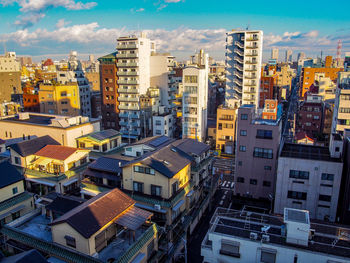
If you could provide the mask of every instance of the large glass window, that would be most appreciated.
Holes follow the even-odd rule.
[[[253,156],[256,157],[261,158],[272,159],[273,157],[273,151],[272,149],[268,149],[255,147],[254,150],[254,152]]]
[[[307,193],[303,192],[292,191],[288,191],[288,193],[287,197],[291,199],[304,200],[308,199],[307,198]]]
[[[334,179],[334,174],[322,173],[321,178],[323,180],[333,181]]]
[[[272,139],[272,130],[262,130],[258,129],[257,132],[256,138],[257,136],[257,138],[268,139]]]
[[[198,77],[195,75],[186,75],[185,78],[185,83],[198,83]]]
[[[310,172],[306,171],[290,170],[289,176],[290,178],[301,179],[308,180],[309,178],[309,173]]]
[[[143,183],[134,181],[133,184],[133,189],[136,193],[137,192],[143,193]]]

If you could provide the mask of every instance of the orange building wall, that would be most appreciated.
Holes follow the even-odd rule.
[[[333,59],[332,56],[326,56],[325,61],[325,68],[331,68]]]
[[[304,98],[305,93],[310,89],[310,86],[314,84],[315,78],[315,73],[325,73],[325,77],[329,77],[332,81],[335,81],[338,77],[338,72],[343,71],[343,69],[341,68],[303,68],[303,70],[301,76],[301,82],[300,97]]]
[[[23,90],[23,106],[25,111],[34,112],[40,112],[39,96],[37,92],[35,92],[34,87],[24,87]]]

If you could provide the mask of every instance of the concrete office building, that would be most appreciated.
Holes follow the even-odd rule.
[[[262,31],[254,31],[249,30],[245,31],[234,31],[227,33],[226,44],[226,85],[225,104],[230,107],[237,106],[244,104],[253,104],[258,106],[261,71],[262,55],[263,33]]]
[[[273,48],[271,51],[271,58],[272,60],[276,60],[276,62],[278,62],[279,54],[279,49],[277,48]]]
[[[201,254],[204,258],[204,262],[212,263],[221,262],[250,262],[279,263],[292,262],[296,263],[301,262],[315,262],[342,263],[349,262],[350,256],[350,243],[348,237],[350,229],[335,225],[322,224],[311,221],[309,215],[308,211],[287,208],[282,211],[282,216],[269,215],[246,211],[240,211],[222,208],[217,208],[210,222],[210,228],[202,243],[201,250]]]
[[[21,82],[20,78],[21,74],[20,63],[16,61],[16,54],[13,52],[7,52],[4,56],[0,56],[0,103],[5,102],[11,102],[11,94],[17,94],[21,93]]]
[[[285,207],[308,210],[311,218],[322,220],[335,221],[338,202],[338,198],[342,174],[342,169],[343,165],[340,158],[333,158],[334,154],[326,147],[314,146],[310,145],[294,144],[285,143],[281,151],[278,161],[276,192],[274,210],[275,213],[282,213]]]
[[[274,120],[265,120],[260,117],[255,115],[255,107],[252,105],[243,105],[238,109],[237,120],[237,131],[236,152],[235,165],[236,169],[235,178],[236,183],[235,194],[237,195],[259,199],[271,200],[274,196],[275,176],[277,164],[278,153],[280,142],[282,126],[280,119]]]
[[[203,50],[201,50],[198,56],[198,61],[192,61],[192,63],[184,68],[183,73],[183,82],[182,115],[183,122],[182,129],[182,137],[196,139],[201,142],[204,142],[206,138],[207,126],[207,120],[208,88],[208,74],[209,70],[208,63],[208,54],[205,54]]]
[[[221,151],[221,154],[234,155],[235,148],[236,134],[236,115],[237,109],[225,107],[222,105],[217,108],[217,112],[216,135],[216,150]]]
[[[123,138],[137,139],[141,137],[141,132],[143,124],[142,119],[142,114],[140,104],[140,96],[145,95],[150,87],[150,60],[151,52],[155,50],[155,43],[146,38],[146,34],[142,33],[140,37],[134,36],[122,37],[118,38],[117,48],[118,52],[117,56],[117,74],[118,92],[120,127],[121,127],[120,131]]]
[[[350,72],[339,72],[338,82],[338,86],[336,90],[336,95],[334,108],[333,115],[332,130],[332,134],[337,133],[343,135],[345,129],[350,129]]]

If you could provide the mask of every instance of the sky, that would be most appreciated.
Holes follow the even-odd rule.
[[[88,0],[0,0],[0,54],[4,52],[5,46],[7,51],[15,51],[18,56],[31,55],[35,61],[47,58],[58,59],[66,58],[71,50],[76,50],[82,59],[86,59],[89,54],[93,54],[98,57],[115,51],[116,41],[118,37],[145,31],[149,37],[156,42],[157,48],[160,52],[169,52],[179,60],[185,60],[192,54],[202,48],[217,60],[223,60],[225,53],[225,42],[226,32],[235,29],[241,29],[264,30],[264,60],[269,59],[272,48],[279,48],[279,60],[283,60],[287,49],[293,50],[294,58],[301,50],[311,57],[320,56],[321,50],[324,55],[336,56],[336,51],[338,40],[342,40],[342,55],[350,51],[350,19],[349,15],[350,5],[350,0],[304,0],[284,1],[276,0],[262,1],[252,0],[248,1],[222,0],[213,1],[205,0],[108,0],[104,1]]]

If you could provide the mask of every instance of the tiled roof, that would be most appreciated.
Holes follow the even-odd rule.
[[[34,154],[47,145],[61,145],[55,140],[48,135],[25,141],[24,141],[10,145],[9,147],[19,154],[24,157]]]
[[[45,157],[54,159],[59,160],[64,160],[66,159],[78,150],[77,148],[64,146],[58,145],[48,145],[46,146],[37,152],[36,151],[35,155]]]
[[[86,238],[89,238],[95,233],[108,223],[113,220],[136,202],[127,195],[118,189],[116,188],[108,192],[102,193],[90,199],[84,203],[73,209],[68,212],[62,216],[52,222],[52,225],[63,223],[67,223],[74,229]]]
[[[50,204],[46,206],[46,209],[51,210],[57,213],[63,214],[66,213],[71,210],[83,203],[85,201],[82,199],[73,197],[65,196],[57,196]]]
[[[7,257],[0,260],[1,263],[26,263],[30,262],[41,263],[48,263],[44,256],[41,255],[37,250],[33,249],[32,250],[26,251],[13,256]]]
[[[87,136],[98,141],[102,141],[106,139],[115,137],[119,135],[121,135],[121,133],[113,129],[107,129],[109,130],[105,130],[89,134]]]
[[[187,139],[178,140],[173,143],[173,145],[177,148],[190,155],[193,154],[198,155],[198,156],[207,151],[210,149],[210,146],[204,143],[199,142],[196,140],[187,138]]]
[[[4,144],[5,142],[5,140],[0,139],[0,144]]]
[[[24,180],[24,176],[8,161],[5,161],[0,163],[0,188],[3,188],[7,186],[22,180]]]
[[[91,169],[108,172],[113,173],[121,173],[122,171],[121,166],[127,163],[129,161],[124,160],[106,157],[101,157],[99,158],[90,164],[89,163],[89,168]]]

